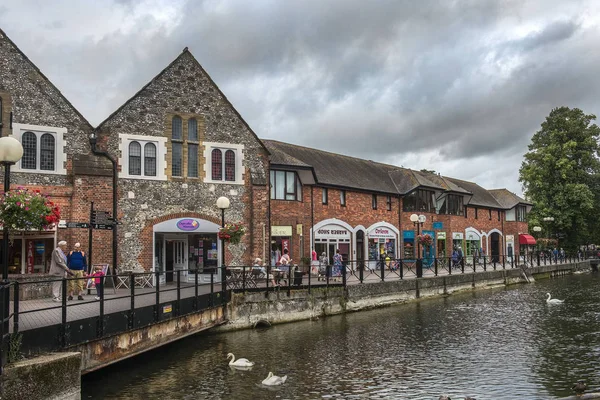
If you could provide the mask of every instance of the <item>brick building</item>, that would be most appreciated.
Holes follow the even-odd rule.
[[[415,259],[416,237],[418,233],[430,234],[434,240],[433,246],[421,249],[423,258],[450,256],[453,248],[460,247],[468,258],[483,253],[491,256],[512,255],[520,253],[519,243],[529,238],[525,216],[532,205],[504,189],[489,191],[474,183],[424,172],[416,171],[266,139],[265,143],[271,154],[270,194],[271,263],[275,262],[283,249],[288,248],[292,258],[299,262],[301,257],[313,257],[312,248],[319,254],[325,252],[330,260],[338,248],[345,259],[375,263],[383,254],[405,259]],[[424,215],[425,221],[417,227],[410,219],[411,214]]]

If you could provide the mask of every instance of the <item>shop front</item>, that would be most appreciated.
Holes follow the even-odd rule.
[[[161,283],[176,281],[178,272],[182,282],[194,282],[198,274],[198,282],[206,283],[210,282],[211,277],[214,273],[214,281],[219,281],[220,275],[218,268],[221,263],[221,243],[217,235],[220,226],[210,221],[197,218],[178,218],[165,221],[154,225],[154,260],[153,271],[159,271]]]
[[[30,232],[16,232],[10,238],[8,256],[8,274],[26,274],[47,273],[49,270],[52,252],[56,247],[56,231],[32,231]],[[0,248],[0,257],[3,257],[2,252]]]
[[[460,249],[461,249],[464,256],[463,242],[464,238],[464,233],[460,232],[453,232],[452,235],[452,251]]]
[[[333,257],[338,249],[345,262],[349,260],[352,228],[345,222],[338,220],[330,221],[323,221],[315,226],[313,230],[314,240],[314,248],[319,258],[325,253],[329,263],[333,265]]]
[[[290,258],[297,263],[300,261],[292,252],[291,244],[292,232],[292,226],[271,226],[271,242],[270,265],[275,267],[280,260],[284,250],[288,250]]]
[[[438,258],[442,258],[446,257],[446,232],[437,232],[437,238],[436,236],[437,246],[437,256]]]
[[[479,232],[471,228],[467,228],[465,233],[466,235],[466,249],[465,253],[467,262],[469,264],[473,264],[473,262],[478,261],[482,254],[481,236]]]
[[[369,268],[372,269],[376,268],[377,261],[388,258],[392,260],[397,258],[397,242],[399,234],[398,230],[394,227],[386,223],[379,223],[381,224],[376,224],[367,229],[368,251],[368,260]]]
[[[506,244],[506,250],[507,260],[505,260],[509,263],[512,263],[515,252],[515,250],[514,235],[507,235],[505,236]]]
[[[402,258],[406,260],[414,260],[416,255],[415,244],[415,231],[411,230],[403,230],[403,245]]]
[[[435,254],[435,241],[432,240],[432,244],[429,246],[424,245],[420,246],[421,248],[421,257],[423,261],[423,265],[427,267],[431,266],[434,262]],[[432,239],[435,238],[435,231],[424,230],[420,233],[423,235],[429,235]]]

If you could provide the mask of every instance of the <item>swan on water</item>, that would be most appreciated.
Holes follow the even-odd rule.
[[[228,353],[227,358],[227,359],[231,358],[231,361],[229,362],[229,366],[235,367],[239,367],[244,368],[251,367],[256,363],[249,361],[249,360],[245,358],[241,358],[235,361],[235,357],[233,353]]]
[[[548,295],[546,302],[550,304],[560,304],[564,302],[564,300],[555,299],[551,299],[551,294],[549,293],[547,293],[547,297]]]
[[[262,382],[263,385],[272,386],[280,385],[286,382],[287,376],[280,377],[275,375],[274,376],[272,372],[269,372],[268,376]]]

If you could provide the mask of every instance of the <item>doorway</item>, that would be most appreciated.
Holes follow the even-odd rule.
[[[166,241],[166,269],[166,283],[175,281],[175,271],[181,270],[181,280],[185,282],[187,275],[187,259],[186,255],[187,239],[170,239]]]
[[[500,237],[499,233],[495,232],[490,235],[490,247],[491,252],[492,262],[496,263],[499,262],[500,250]]]
[[[360,230],[356,232],[356,258],[357,264],[356,268],[359,269],[364,269],[364,260],[365,262],[364,253],[364,238],[365,234],[364,231]]]

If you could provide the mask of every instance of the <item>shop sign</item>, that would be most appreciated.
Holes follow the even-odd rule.
[[[433,222],[433,229],[443,229],[443,222]]]
[[[330,224],[322,227],[316,230],[315,234],[315,238],[320,239],[343,239],[350,238],[350,232],[346,229],[338,225]]]
[[[476,241],[480,240],[480,237],[476,233],[470,232],[467,235],[467,240],[471,240]]]
[[[45,247],[44,242],[36,242],[35,245],[35,249],[37,254],[43,254],[45,251]]]
[[[437,239],[440,240],[445,240],[446,238],[446,232],[438,232],[437,235]]]
[[[455,232],[452,234],[452,238],[455,240],[463,240],[464,238],[464,234],[461,232]]]
[[[512,241],[514,241],[514,235],[506,235],[506,240],[507,242]]]
[[[172,312],[172,305],[170,304],[163,306],[163,314],[170,313]]]
[[[368,232],[368,238],[373,238],[395,239],[396,235],[394,231],[386,227],[377,227]]]
[[[198,229],[200,225],[197,220],[191,219],[181,219],[176,223],[177,228],[183,231],[193,231]]]
[[[34,245],[33,241],[29,241],[27,253],[27,272],[29,273],[33,273],[34,271],[34,253],[33,255],[34,249]]]
[[[271,236],[284,236],[291,237],[292,235],[292,226],[271,226]]]
[[[406,239],[414,239],[415,237],[415,232],[412,230],[407,230],[403,231],[403,238]]]

